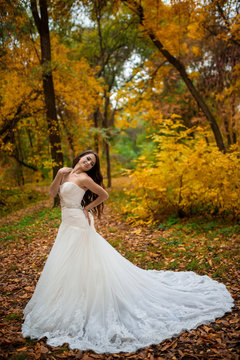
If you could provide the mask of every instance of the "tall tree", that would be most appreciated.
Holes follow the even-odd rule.
[[[52,169],[52,161],[50,151],[46,114],[46,107],[44,99],[41,68],[39,64],[41,59],[40,36],[36,35],[29,19],[29,13],[25,8],[19,7],[19,2],[5,3],[9,6],[4,6],[5,32],[1,38],[5,52],[1,54],[0,73],[0,154],[2,163],[10,165],[15,176],[10,176],[7,170],[5,175],[14,186],[17,180],[38,181],[48,176],[48,169]],[[101,88],[98,80],[94,77],[95,72],[84,58],[76,60],[72,59],[72,51],[52,30],[51,37],[51,45],[52,49],[51,58],[53,71],[57,113],[60,127],[61,144],[64,151],[66,161],[70,162],[73,157],[84,148],[89,140],[89,134],[91,123],[88,118],[97,105]],[[52,22],[52,5],[48,12]],[[23,176],[17,177],[21,170]]]
[[[55,96],[52,72],[51,59],[51,52],[50,35],[49,28],[48,15],[47,0],[39,0],[40,15],[38,9],[37,0],[31,0],[31,9],[35,24],[37,28],[40,37],[41,51],[41,56],[42,76],[44,96],[46,108],[46,115],[48,127],[48,133],[51,150],[52,162],[53,174],[53,178],[54,178],[59,168],[63,166],[63,156],[61,146],[61,141],[55,101]]]
[[[175,67],[178,72],[194,98],[201,109],[205,115],[209,123],[212,130],[218,147],[221,151],[225,151],[225,146],[223,140],[223,138],[216,120],[208,106],[206,102],[201,95],[188,75],[183,62],[171,53],[163,44],[152,24],[151,19],[146,17],[144,8],[141,3],[135,0],[122,0],[126,5],[138,15],[139,23],[143,26],[144,31],[158,49],[163,56],[169,63]],[[146,3],[146,6],[151,7],[151,4]],[[152,10],[147,14],[151,13],[152,15]],[[159,14],[155,14],[156,17]],[[158,9],[156,5],[157,11]]]
[[[116,101],[112,101],[112,96],[127,82],[132,75],[126,74],[124,70],[127,62],[131,59],[132,55],[141,53],[143,58],[146,54],[143,52],[148,52],[148,49],[145,50],[144,43],[139,36],[139,30],[135,18],[130,18],[128,13],[123,8],[118,11],[113,3],[109,1],[91,0],[89,10],[90,17],[94,25],[82,32],[81,42],[81,56],[86,56],[91,66],[96,67],[96,78],[100,79],[103,89],[99,95],[101,99],[101,106],[98,106],[93,114],[94,126],[100,128],[100,132],[104,135],[102,140],[106,161],[108,184],[109,188],[111,184],[110,140],[113,138],[112,133],[114,126],[114,120],[119,107]],[[95,147],[100,148],[96,137],[95,138]]]
[[[237,142],[238,134],[238,105],[240,97],[239,86],[240,40],[240,29],[239,14],[240,10],[239,1],[235,0],[205,0],[204,6],[198,8],[198,11],[192,12],[191,20],[191,24],[188,35],[191,39],[198,47],[194,61],[194,66],[198,74],[197,82],[198,88],[205,95],[214,110],[220,126],[229,146]]]

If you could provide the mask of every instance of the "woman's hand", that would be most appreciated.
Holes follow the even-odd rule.
[[[58,172],[59,174],[64,175],[65,175],[71,172],[72,170],[73,169],[68,167],[64,167],[58,170]]]
[[[91,221],[90,216],[88,210],[84,209],[83,210],[83,211],[88,221],[89,225],[91,225]]]

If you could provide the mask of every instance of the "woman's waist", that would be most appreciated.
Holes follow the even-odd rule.
[[[61,208],[62,222],[76,227],[83,227],[87,229],[89,229],[89,224],[87,219],[83,211],[83,207],[78,205],[78,207],[73,207],[73,205],[68,204],[68,206],[62,206]],[[91,219],[91,224],[95,223],[94,222],[93,217],[91,213],[89,213],[89,215]]]
[[[81,204],[77,203],[73,203],[62,201],[60,203],[62,209],[66,208],[67,209],[79,209],[83,210],[83,208]]]

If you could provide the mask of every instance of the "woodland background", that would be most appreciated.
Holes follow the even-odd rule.
[[[238,359],[239,317],[239,290],[240,146],[240,8],[237,0],[111,0],[0,0],[0,217],[2,244],[1,256],[3,265],[1,286],[3,299],[2,324],[3,358],[18,359],[98,358],[177,359]],[[59,168],[71,165],[72,160],[80,151],[93,148],[100,155],[105,187],[110,193],[104,220],[97,225],[99,230],[110,243],[127,258],[143,268],[191,270],[212,276],[228,286],[236,302],[233,312],[211,326],[201,327],[178,338],[133,354],[99,356],[91,352],[74,352],[63,346],[56,350],[42,342],[22,339],[20,335],[23,308],[30,297],[53,242],[59,225],[60,213],[48,199],[47,189]]]

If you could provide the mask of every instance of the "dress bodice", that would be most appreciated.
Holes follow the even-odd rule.
[[[61,207],[72,208],[82,208],[81,203],[82,200],[85,193],[85,190],[80,187],[76,184],[72,182],[67,181],[60,185],[60,190],[59,192]]]

